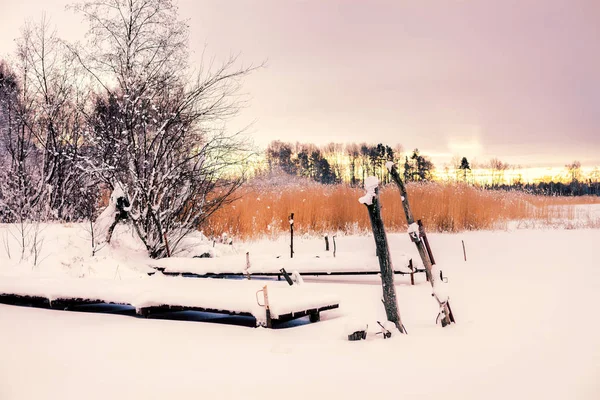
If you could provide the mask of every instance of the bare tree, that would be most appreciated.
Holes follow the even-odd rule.
[[[596,184],[600,182],[600,168],[599,170],[598,166],[595,166],[591,172],[590,175],[590,179],[592,183]]]
[[[350,173],[350,186],[356,186],[357,182],[358,168],[359,166],[357,161],[358,161],[360,154],[360,148],[358,144],[354,143],[346,144],[346,153],[349,159]]]
[[[462,159],[459,155],[455,154],[452,158],[450,162],[451,165],[455,175],[455,179],[458,183],[461,177],[461,172],[462,172],[460,168]]]
[[[498,186],[504,182],[505,178],[505,171],[510,168],[509,164],[503,162],[497,158],[492,158],[489,163],[489,168],[491,171],[491,176],[492,186]]]
[[[0,210],[3,222],[13,222],[27,219],[32,212],[35,195],[35,189],[39,176],[36,169],[35,159],[37,155],[32,132],[27,127],[26,121],[29,117],[29,109],[24,92],[25,83],[19,82],[18,74],[3,63],[0,67],[0,112],[2,125],[0,149],[2,167],[0,171]],[[24,67],[21,63],[18,67]]]
[[[468,173],[471,173],[471,168],[468,161],[466,157],[462,157],[461,161],[460,162],[459,168],[462,172],[462,179],[464,183],[467,183],[467,177]]]
[[[566,165],[565,166],[568,172],[570,180],[570,182],[578,182],[582,180],[581,163],[576,160]]]
[[[225,128],[225,121],[236,114],[245,102],[239,94],[241,82],[255,67],[238,67],[237,57],[231,57],[220,65],[213,62],[201,66],[192,80],[187,61],[187,25],[178,19],[176,6],[169,0],[98,0],[72,6],[89,22],[88,43],[85,47],[71,46],[73,53],[104,93],[97,100],[94,112],[90,115],[88,139],[96,152],[88,160],[87,170],[111,187],[117,184],[127,188],[132,209],[130,215],[138,233],[152,257],[159,258],[168,255],[167,242],[172,254],[184,236],[193,230],[222,205],[230,200],[245,178],[241,166],[248,155],[247,146],[240,132],[228,133]]]
[[[72,219],[88,203],[85,194],[86,184],[84,179],[75,167],[80,148],[83,117],[82,108],[86,98],[78,90],[78,71],[70,55],[50,27],[50,22],[43,16],[39,23],[26,23],[17,42],[16,70],[10,85],[5,81],[0,98],[0,106],[9,120],[1,135],[2,157],[10,160],[7,164],[8,175],[1,179],[3,186],[4,207],[13,210],[13,221],[22,218],[45,218]]]

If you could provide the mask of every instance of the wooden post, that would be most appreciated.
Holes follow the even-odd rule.
[[[409,268],[411,271],[410,277],[411,279],[411,285],[414,285],[414,268],[412,260],[412,257],[409,261]]]
[[[267,285],[263,285],[263,289],[257,291],[256,294],[256,300],[259,306],[264,307],[265,307],[266,319],[266,327],[268,328],[272,328],[272,321],[268,296],[268,292]],[[259,293],[263,293],[264,303],[260,305],[259,298],[258,300]]]
[[[464,240],[462,240],[462,243],[464,258],[465,263],[467,260],[465,245]]]
[[[267,286],[266,284],[263,288],[264,300],[266,312],[267,326],[267,328],[272,328],[272,322],[269,303]]]
[[[383,292],[383,302],[388,320],[394,323],[401,333],[407,333],[401,321],[394,284],[394,272],[389,250],[387,239],[380,211],[380,206],[378,190],[378,181],[376,177],[369,177],[365,183],[366,194],[358,200],[366,206],[368,211],[378,255],[381,273]]]
[[[291,239],[290,248],[290,257],[293,258],[294,253],[293,246],[294,226],[294,213],[291,213],[289,221],[290,225],[290,236],[291,234],[290,241]]]
[[[440,299],[436,292],[436,286],[439,281],[439,277],[434,276],[432,272],[433,266],[435,262],[432,255],[431,250],[426,248],[424,243],[421,239],[420,231],[424,233],[424,227],[416,224],[409,204],[407,192],[404,184],[399,175],[396,165],[390,162],[386,165],[390,173],[391,178],[399,189],[403,207],[407,221],[410,238],[415,244],[426,271],[426,276],[432,287],[433,291],[433,295],[440,307],[440,315],[443,315],[442,326],[447,326],[453,321],[453,315],[452,318],[448,299]]]
[[[325,243],[325,251],[329,251],[329,238],[327,234],[326,233],[324,237]]]
[[[333,256],[335,259],[336,255],[336,237],[335,234],[332,238],[333,242]]]
[[[251,276],[249,270],[251,266],[249,254],[249,252],[246,252],[246,266],[245,270],[247,277],[248,280],[251,280]]]

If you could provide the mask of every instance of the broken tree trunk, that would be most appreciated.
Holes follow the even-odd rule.
[[[451,311],[448,298],[440,292],[439,287],[441,282],[440,277],[433,273],[433,267],[435,264],[431,250],[427,248],[424,240],[422,240],[422,236],[425,236],[423,227],[418,225],[415,221],[409,204],[407,192],[404,184],[399,175],[396,165],[389,161],[386,165],[390,173],[392,179],[398,188],[400,193],[403,207],[406,216],[408,227],[408,231],[412,241],[415,243],[421,259],[426,270],[427,279],[431,284],[433,291],[433,295],[437,302],[440,308],[440,312],[439,316],[444,327],[455,321]]]
[[[97,231],[94,235],[96,240],[102,240],[108,243],[110,243],[114,230],[119,222],[126,222],[133,219],[129,216],[130,207],[130,203],[127,196],[122,189],[121,186],[116,186],[111,194],[108,205],[102,213],[97,218],[94,224],[93,228]]]
[[[401,333],[407,333],[401,321],[400,314],[398,308],[394,282],[394,273],[388,245],[387,238],[381,216],[378,189],[378,179],[375,177],[368,177],[365,183],[366,194],[358,200],[362,203],[366,205],[371,223],[379,261],[381,273],[383,292],[383,302],[388,320],[394,323]]]

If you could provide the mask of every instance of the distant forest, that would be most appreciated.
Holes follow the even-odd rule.
[[[401,145],[390,146],[385,144],[349,143],[350,144],[332,143],[322,146],[309,143],[291,143],[273,140],[268,146],[265,152],[265,161],[259,169],[259,173],[267,174],[280,173],[307,178],[323,184],[347,184],[351,186],[362,186],[366,176],[376,175],[383,184],[389,183],[390,179],[385,162],[392,161],[399,167],[406,182],[426,182],[436,180],[435,166],[429,158],[416,149],[406,153]],[[520,179],[514,179],[508,184],[504,178],[505,172],[512,167],[496,158],[485,164],[477,165],[477,168],[489,170],[489,182],[478,181],[473,176],[472,167],[466,157],[454,157],[450,167],[446,167],[445,180],[472,185],[492,190],[516,190],[543,195],[573,196],[590,195],[600,195],[600,173],[596,169],[588,176],[583,175],[579,161],[565,165],[565,175],[569,178],[555,181],[524,182]],[[454,173],[448,173],[451,168]]]

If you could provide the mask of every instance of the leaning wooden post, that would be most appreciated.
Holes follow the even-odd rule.
[[[377,177],[371,176],[366,179],[365,184],[366,194],[358,200],[367,207],[374,236],[380,267],[383,291],[383,301],[388,321],[393,322],[401,333],[406,333],[406,330],[402,324],[398,307],[394,282],[394,273],[386,235],[380,211],[380,205],[378,191],[378,187],[379,183]]]
[[[415,244],[419,253],[421,259],[426,270],[426,275],[433,289],[433,295],[437,302],[440,308],[440,315],[443,328],[455,320],[451,312],[448,296],[441,291],[439,286],[440,282],[440,271],[432,271],[436,261],[430,259],[430,248],[429,252],[421,238],[424,234],[424,228],[420,227],[415,221],[409,204],[407,192],[404,184],[399,175],[396,165],[392,162],[388,162],[386,165],[394,182],[399,190],[408,226],[408,232],[412,240]]]
[[[289,221],[290,227],[290,241],[291,239],[290,246],[290,257],[293,258],[294,252],[293,247],[294,227],[294,213],[291,213]]]
[[[325,251],[329,251],[329,238],[327,234],[324,235],[325,245]]]

